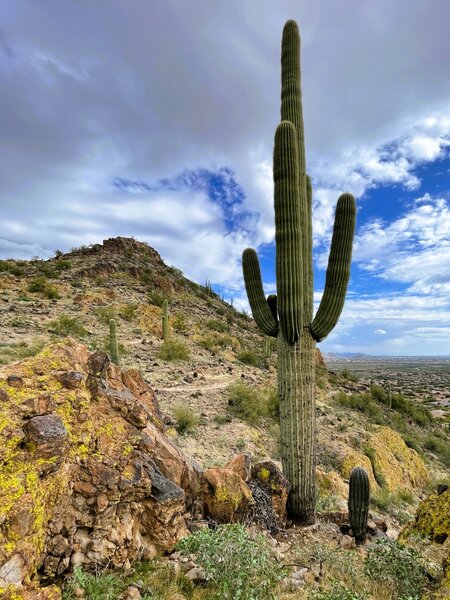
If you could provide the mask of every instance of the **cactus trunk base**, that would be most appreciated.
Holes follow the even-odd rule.
[[[315,392],[315,341],[306,328],[297,342],[289,344],[280,333],[278,337],[278,388],[280,403],[280,418],[282,461],[284,474],[291,484],[291,490],[288,501],[288,511],[291,517],[305,525],[314,523],[316,494],[315,481],[316,457]]]

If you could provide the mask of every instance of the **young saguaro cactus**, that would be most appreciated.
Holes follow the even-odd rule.
[[[349,494],[348,505],[350,526],[351,526],[355,539],[357,545],[362,544],[365,539],[367,528],[370,494],[369,478],[366,471],[361,467],[355,467],[350,474],[349,487]]]
[[[119,354],[117,336],[117,331],[116,322],[114,319],[110,319],[109,323],[110,335],[109,337],[111,361],[115,364],[119,366]]]
[[[168,342],[170,335],[169,325],[168,314],[168,302],[166,298],[163,302],[163,309],[162,324],[163,338],[164,342]]]
[[[277,296],[265,298],[257,255],[253,249],[246,249],[243,254],[243,268],[247,294],[255,321],[264,334],[278,338],[278,383],[283,470],[291,485],[288,507],[291,514],[304,523],[314,523],[316,450],[315,401],[315,343],[326,337],[335,326],[342,310],[348,284],[355,222],[355,201],[352,195],[343,193],[338,200],[324,292],[317,313],[313,320],[312,210],[312,188],[306,169],[300,78],[300,38],[296,21],[286,22],[283,33],[281,64],[281,122],[276,131],[273,162],[274,186]]]

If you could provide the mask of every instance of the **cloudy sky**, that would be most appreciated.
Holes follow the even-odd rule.
[[[139,0],[0,0],[0,257],[51,257],[55,250],[99,242],[110,236],[132,235],[156,248],[167,262],[202,284],[207,278],[240,308],[246,308],[240,260],[242,249],[253,245],[261,256],[267,293],[275,291],[272,162],[273,134],[279,119],[280,37],[285,20],[297,19],[302,34],[302,79],[308,168],[314,187],[315,293],[321,299],[336,198],[345,190],[357,196],[358,218],[351,282],[344,312],[334,332],[321,345],[322,350],[402,355],[450,353],[450,46],[448,42],[449,0]]]

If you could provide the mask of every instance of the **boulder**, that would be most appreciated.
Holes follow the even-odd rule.
[[[0,588],[11,589],[14,598],[56,599],[60,596],[40,595],[41,591],[22,584],[42,575],[48,580],[61,575],[75,565],[87,570],[108,566],[123,567],[138,559],[154,557],[157,553],[171,550],[179,539],[188,534],[184,516],[200,485],[200,468],[187,458],[165,435],[157,399],[138,371],[122,371],[99,351],[90,355],[85,346],[70,339],[46,348],[39,355],[0,369],[3,429],[0,426],[0,454],[3,462],[0,470]],[[48,587],[41,594],[52,594],[57,592]]]
[[[231,470],[224,468],[209,468],[203,472],[204,483],[202,489],[202,494],[206,515],[219,523],[232,523],[242,521],[248,514],[251,506],[254,502],[250,488],[247,485],[238,474]]]
[[[242,478],[244,482],[248,482],[251,477],[251,455],[246,453],[235,455],[225,466],[225,468],[233,471],[236,473]]]

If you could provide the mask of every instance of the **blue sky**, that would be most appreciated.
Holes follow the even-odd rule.
[[[302,34],[302,81],[308,170],[313,180],[315,297],[319,302],[324,281],[335,203],[341,192],[350,191],[357,197],[358,217],[351,280],[346,304],[339,325],[321,345],[322,350],[402,355],[450,354],[450,94],[448,29],[450,6],[447,0],[311,1],[296,0],[235,2],[190,0],[188,13],[184,0],[161,2],[154,0],[76,2],[72,0],[3,0],[0,18],[0,121],[0,256],[9,257],[53,256],[55,250],[99,242],[114,235],[132,235],[156,248],[167,262],[202,284],[207,279],[238,307],[247,308],[240,263],[242,249],[253,245],[261,257],[266,293],[275,292],[272,162],[273,135],[279,118],[279,63],[281,31],[286,18],[297,19]]]

